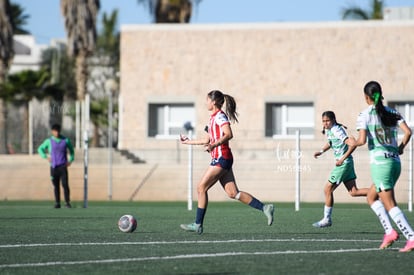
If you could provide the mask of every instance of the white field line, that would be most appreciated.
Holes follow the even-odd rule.
[[[229,252],[223,253],[201,254],[187,254],[168,256],[141,257],[139,258],[126,258],[114,259],[96,260],[74,261],[59,261],[55,262],[33,263],[11,264],[4,264],[0,265],[0,268],[8,268],[31,267],[57,266],[68,265],[94,264],[113,263],[135,262],[168,260],[187,259],[203,258],[210,257],[210,258],[234,256],[246,256],[269,255],[277,255],[300,254],[321,254],[344,253],[361,252],[378,251],[378,248],[368,248],[364,249],[349,249],[327,250],[303,251],[277,251],[263,252],[259,251],[255,252]]]
[[[50,243],[16,244],[10,244],[0,245],[0,249],[3,248],[12,248],[35,247],[42,247],[65,246],[100,246],[123,245],[157,245],[180,244],[208,244],[235,243],[251,243],[258,242],[256,243],[265,242],[379,242],[378,240],[354,239],[297,239],[291,238],[293,239],[249,239],[229,240],[225,240],[185,241],[158,241],[136,242],[99,242],[101,243],[93,242],[67,243]]]

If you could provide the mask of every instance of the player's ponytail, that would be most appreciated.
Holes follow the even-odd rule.
[[[221,109],[225,102],[226,106],[226,108],[225,112],[231,122],[238,122],[237,118],[238,114],[236,110],[236,103],[233,97],[229,95],[225,94],[218,90],[214,90],[208,93],[208,97],[213,101],[215,101],[215,106],[216,104],[217,108]]]
[[[397,113],[392,113],[386,110],[385,107],[382,102],[383,98],[382,93],[382,89],[379,83],[375,81],[370,81],[365,85],[364,90],[365,95],[367,95],[374,103],[375,109],[383,125],[389,127],[396,126],[399,119],[401,119],[400,115]]]
[[[332,111],[326,111],[322,113],[322,118],[325,117],[329,118],[332,122],[333,120],[333,125],[335,125],[335,124],[346,129],[348,128],[342,124],[338,123],[336,119],[335,113]],[[322,133],[325,134],[325,128],[323,128]]]
[[[226,106],[226,113],[229,118],[232,122],[238,122],[237,115],[238,117],[238,114],[236,110],[236,104],[235,99],[231,96],[227,94],[224,95]]]

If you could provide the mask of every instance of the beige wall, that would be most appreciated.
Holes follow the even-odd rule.
[[[320,130],[320,113],[328,109],[335,111],[339,120],[353,128],[357,114],[365,107],[362,95],[362,87],[368,80],[378,80],[383,86],[385,100],[398,99],[414,100],[414,56],[413,52],[414,38],[414,21],[409,21],[383,22],[341,22],[331,23],[232,25],[167,25],[123,26],[121,36],[121,96],[123,103],[121,142],[122,147],[132,149],[170,146],[169,141],[161,141],[147,138],[147,106],[149,101],[176,101],[194,102],[197,110],[197,130],[201,132],[208,115],[204,107],[206,93],[213,89],[219,89],[234,96],[237,100],[241,121],[236,127],[240,133],[238,146],[248,146],[243,138],[263,139],[264,135],[264,107],[266,101],[293,101],[305,99],[314,101],[316,133]]]
[[[121,26],[121,112],[120,147],[136,152],[151,162],[157,162],[164,158],[173,160],[174,150],[178,150],[177,140],[161,140],[147,137],[148,102],[193,102],[196,109],[196,134],[201,133],[209,117],[204,105],[206,94],[213,89],[219,89],[234,96],[237,100],[240,123],[233,126],[235,136],[232,145],[236,160],[240,160],[235,169],[241,176],[242,183],[250,176],[267,183],[262,196],[277,200],[290,200],[283,196],[284,183],[274,183],[278,179],[289,182],[289,198],[293,196],[294,173],[282,171],[278,168],[281,164],[275,157],[276,148],[286,151],[294,149],[294,140],[264,138],[265,102],[313,102],[315,110],[315,139],[302,141],[303,158],[302,162],[309,166],[311,172],[303,173],[304,195],[306,201],[323,200],[322,187],[333,165],[331,157],[316,162],[312,156],[314,151],[319,149],[325,141],[320,132],[321,128],[320,115],[324,110],[334,110],[338,120],[348,126],[351,134],[356,134],[355,123],[358,113],[366,107],[362,89],[366,81],[377,80],[382,84],[385,100],[414,100],[414,21],[371,21],[367,22],[290,23],[235,25],[147,25]],[[370,185],[367,152],[363,148],[356,152],[356,169],[362,185]],[[407,171],[405,166],[402,177],[402,189],[406,188]],[[285,168],[294,164],[291,159],[283,164]],[[261,188],[256,185],[248,186],[253,192]],[[205,167],[209,159],[198,157]],[[151,150],[159,153],[150,157]],[[273,167],[262,169],[267,163]],[[261,162],[251,162],[262,158]],[[185,181],[185,172],[181,180]],[[344,198],[350,198],[344,192]],[[268,178],[276,178],[273,182]],[[200,149],[196,154],[202,154]]]

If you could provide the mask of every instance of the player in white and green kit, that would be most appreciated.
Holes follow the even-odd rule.
[[[354,163],[351,155],[355,148],[351,143],[344,126],[338,123],[337,124],[335,113],[331,111],[327,111],[322,114],[323,132],[326,136],[328,140],[328,143],[324,145],[321,151],[313,153],[315,158],[317,158],[332,147],[336,162],[336,166],[331,172],[329,179],[324,188],[325,199],[324,216],[320,221],[314,223],[313,226],[320,228],[332,226],[332,219],[331,219],[334,201],[333,193],[338,186],[343,182],[348,191],[351,196],[366,196],[369,188],[358,189],[356,183],[356,175],[354,169]]]
[[[370,154],[370,158],[371,172],[373,183],[367,195],[367,200],[372,209],[378,217],[384,229],[385,233],[380,249],[386,248],[393,244],[399,237],[397,231],[393,229],[389,217],[394,221],[407,240],[406,246],[399,251],[402,252],[408,252],[414,250],[414,233],[404,214],[397,205],[394,194],[394,187],[401,173],[401,165],[399,155],[402,154],[411,137],[411,130],[398,112],[393,109],[383,105],[382,100],[382,90],[379,82],[371,81],[364,86],[365,101],[370,106],[361,112],[357,120],[357,129],[359,133],[359,137],[355,142],[355,146],[361,146],[367,143]],[[398,127],[405,133],[400,144],[398,145]]]

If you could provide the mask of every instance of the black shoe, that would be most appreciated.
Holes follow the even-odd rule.
[[[70,203],[66,203],[65,206],[67,208],[72,208],[71,204]]]
[[[59,204],[55,204],[54,208],[61,208],[61,205]]]

